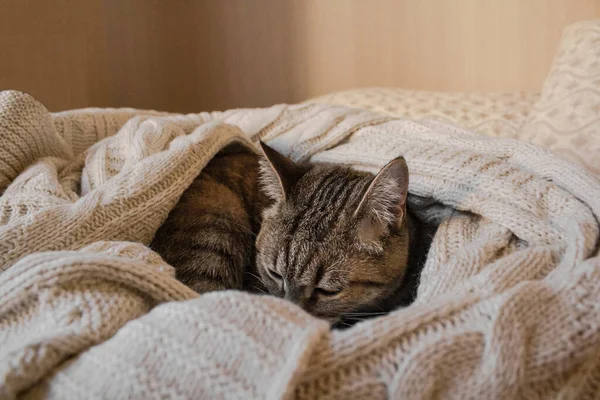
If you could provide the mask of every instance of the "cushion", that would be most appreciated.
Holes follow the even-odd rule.
[[[530,113],[521,133],[520,138],[548,148],[568,159],[586,167],[600,177],[600,20],[575,23],[565,29],[560,45],[549,75],[544,84],[541,96]]]

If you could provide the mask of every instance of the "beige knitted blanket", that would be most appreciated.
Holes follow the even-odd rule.
[[[276,106],[264,109],[178,115],[130,110],[90,109],[51,114],[34,98],[18,92],[1,92],[0,97],[0,281],[0,398],[117,399],[185,398],[264,399],[294,398],[389,399],[452,398],[456,399],[597,398],[600,388],[600,261],[595,255],[599,232],[600,185],[584,171],[536,147],[513,141],[486,138],[435,122],[418,123],[381,117],[364,111],[321,105]],[[223,291],[199,296],[173,279],[173,270],[145,246],[182,193],[215,152],[231,141],[251,142],[259,137],[295,159],[342,162],[373,171],[400,153],[406,157],[411,173],[411,206],[423,219],[443,219],[425,266],[416,304],[389,315],[362,323],[347,331],[335,331],[282,299]]]

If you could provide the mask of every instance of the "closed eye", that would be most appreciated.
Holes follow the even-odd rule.
[[[272,269],[267,269],[267,271],[270,277],[274,280],[278,281],[282,281],[283,278],[282,278],[281,274],[280,274],[276,271]]]
[[[367,281],[354,281],[350,282],[350,285],[354,285],[359,286],[374,288],[381,288],[385,286],[386,286],[386,284],[381,282]]]
[[[342,291],[340,290],[332,290],[321,288],[315,288],[314,291],[315,294],[326,297],[331,297],[336,295],[340,293]]]

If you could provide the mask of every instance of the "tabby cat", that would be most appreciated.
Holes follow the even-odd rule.
[[[150,246],[175,268],[178,279],[199,293],[216,290],[235,289],[268,293],[291,301],[317,317],[339,324],[386,312],[411,300],[418,278],[419,257],[416,253],[415,226],[406,208],[408,169],[403,157],[392,160],[376,175],[337,165],[305,163],[296,163],[261,142],[262,155],[252,154],[239,145],[230,145],[211,160],[183,195],[155,236]]]

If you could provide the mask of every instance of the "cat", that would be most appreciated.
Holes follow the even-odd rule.
[[[296,163],[260,141],[261,155],[251,153],[239,145],[230,145],[213,158],[185,192],[156,234],[150,247],[175,269],[177,279],[198,292],[233,289],[267,293],[289,300],[316,317],[329,321],[333,325],[344,326],[370,316],[376,316],[408,303],[414,298],[423,252],[419,250],[416,225],[406,206],[409,174],[405,160],[400,157],[389,162],[375,175],[339,165],[311,163]]]

